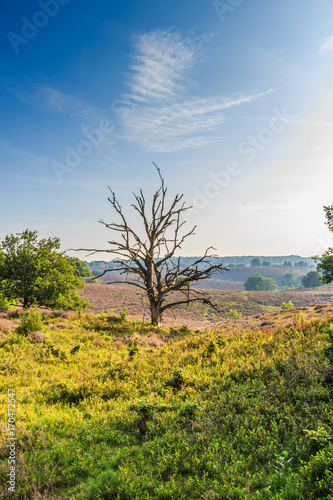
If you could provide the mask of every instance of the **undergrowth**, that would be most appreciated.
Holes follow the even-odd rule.
[[[3,434],[0,471],[2,492],[5,498],[28,499],[86,500],[91,499],[139,500],[158,499],[196,499],[217,500],[260,499],[275,500],[333,499],[333,443],[332,416],[333,376],[329,379],[328,373],[331,368],[332,318],[313,318],[305,313],[294,313],[288,328],[272,321],[260,330],[240,329],[228,333],[223,330],[193,332],[188,328],[159,328],[115,316],[74,314],[67,318],[43,317],[45,339],[34,344],[27,335],[8,333],[0,344],[0,372],[2,421],[7,422],[7,389],[14,389],[16,398],[17,476],[16,494],[5,495],[8,453],[6,428]],[[162,344],[157,348],[144,341],[155,334]]]

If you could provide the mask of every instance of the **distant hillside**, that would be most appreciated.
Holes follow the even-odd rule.
[[[208,326],[219,322],[230,315],[230,309],[236,310],[244,316],[248,316],[281,310],[281,304],[290,300],[299,308],[326,303],[333,302],[333,292],[329,291],[322,293],[318,291],[295,291],[257,292],[207,290],[210,300],[216,304],[222,315],[207,305],[197,302],[192,304],[179,306],[174,312],[167,311],[164,316],[164,325],[181,325],[186,324],[196,328]],[[149,310],[147,301],[143,297],[142,292],[128,285],[112,285],[88,284],[80,294],[91,303],[90,311],[96,313],[104,311],[111,311],[116,314],[120,314],[125,308],[129,318],[142,320],[144,314],[146,322],[149,317]]]
[[[234,282],[245,283],[249,277],[256,273],[258,273],[268,278],[273,278],[276,283],[280,286],[282,277],[287,273],[291,273],[296,277],[306,275],[309,271],[309,267],[287,267],[282,265],[280,266],[275,265],[273,266],[266,266],[244,267],[232,267],[229,271],[222,274],[217,274],[214,276],[215,280],[210,280],[208,281],[227,280],[231,280]]]

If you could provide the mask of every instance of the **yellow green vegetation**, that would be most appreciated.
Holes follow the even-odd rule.
[[[333,457],[332,404],[333,377],[331,349],[333,314],[312,317],[304,312],[285,311],[290,315],[290,324],[282,326],[274,314],[275,322],[263,331],[246,329],[203,331],[192,331],[187,328],[160,328],[128,320],[124,314],[120,317],[76,313],[62,317],[58,314],[44,315],[41,322],[30,321],[39,327],[39,332],[29,331],[29,320],[18,333],[14,331],[21,320],[15,317],[1,320],[6,322],[6,333],[2,333],[0,346],[1,420],[7,422],[7,390],[15,390],[17,451],[16,492],[10,498],[25,499],[113,499],[117,500],[174,499],[268,499],[333,499]],[[5,492],[8,450],[5,431],[1,449],[1,487]],[[10,320],[14,329],[7,328]]]

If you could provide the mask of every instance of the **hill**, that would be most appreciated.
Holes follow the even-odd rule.
[[[173,312],[167,311],[164,316],[164,324],[174,326],[186,324],[194,328],[206,327],[218,323],[230,315],[230,308],[245,316],[281,310],[281,304],[290,300],[294,303],[295,307],[298,308],[321,304],[333,301],[333,292],[329,288],[323,287],[319,289],[329,290],[324,292],[314,291],[295,291],[253,292],[207,290],[210,300],[216,303],[221,315],[208,306],[198,302],[193,304],[180,306]],[[97,313],[108,311],[119,315],[125,308],[129,318],[137,320],[149,319],[148,303],[143,298],[142,293],[135,288],[128,285],[113,285],[87,284],[84,290],[78,293],[91,303],[90,312]]]
[[[247,326],[242,318],[207,331],[192,331],[188,328],[157,328],[117,316],[59,312],[43,314],[43,332],[20,335],[13,331],[21,321],[15,313],[2,313],[0,320],[0,378],[2,401],[0,411],[5,433],[0,444],[0,484],[3,496],[8,496],[8,417],[15,421],[15,443],[10,450],[16,458],[14,499],[75,500],[106,499],[133,500],[246,499],[280,500],[333,499],[333,449],[332,445],[333,391],[333,372],[322,352],[328,344],[328,331],[332,331],[333,309],[331,305],[314,307],[301,311],[287,311],[246,318]],[[15,402],[15,411],[7,413],[9,387]]]

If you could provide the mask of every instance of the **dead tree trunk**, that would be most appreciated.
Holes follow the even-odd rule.
[[[164,184],[164,180],[158,167],[154,164],[157,170],[161,183],[159,189],[154,193],[151,207],[147,210],[145,198],[141,190],[139,195],[134,194],[135,202],[132,206],[140,215],[142,222],[142,233],[129,227],[121,206],[117,200],[114,192],[110,188],[111,196],[108,200],[119,217],[120,223],[107,223],[102,220],[99,221],[107,228],[120,233],[120,241],[113,240],[109,241],[111,248],[107,250],[91,249],[79,249],[89,251],[93,254],[97,252],[108,252],[118,257],[114,261],[118,266],[105,270],[98,278],[109,272],[114,271],[126,276],[126,279],[112,283],[125,283],[139,288],[147,294],[151,315],[151,323],[155,325],[161,325],[162,315],[165,310],[196,301],[201,301],[214,307],[204,292],[191,288],[191,283],[211,277],[216,272],[228,271],[220,261],[213,263],[210,259],[217,257],[209,254],[210,247],[205,251],[203,257],[197,259],[192,265],[182,268],[180,262],[180,258],[174,257],[180,250],[185,239],[194,234],[196,226],[184,234],[180,234],[185,223],[181,219],[191,207],[187,207],[182,200],[183,195],[176,195],[167,206],[167,189]],[[180,292],[181,296],[174,301],[166,300],[175,292]]]

